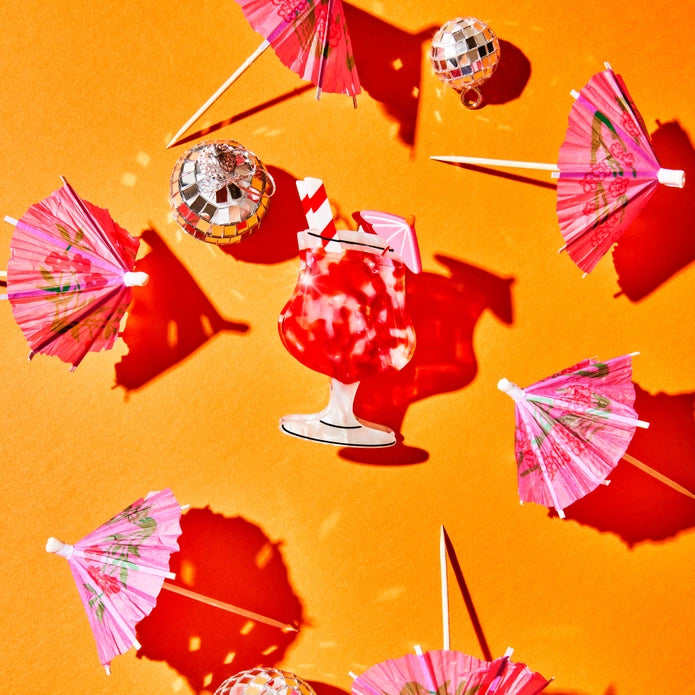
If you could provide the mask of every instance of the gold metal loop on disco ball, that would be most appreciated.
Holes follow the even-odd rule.
[[[444,23],[433,38],[430,49],[430,60],[435,74],[444,84],[459,92],[462,105],[472,109],[479,108],[483,100],[479,87],[489,79],[497,68],[500,55],[499,41],[493,30],[481,20],[471,17],[459,18]]]
[[[256,155],[234,140],[222,141],[203,141],[183,154],[175,165],[170,182],[170,200],[175,220],[183,230],[195,238],[206,242],[220,245],[237,242],[249,236],[259,225],[266,212],[275,189],[274,179]]]
[[[483,95],[477,87],[470,87],[470,88],[463,90],[460,95],[461,104],[470,109],[476,109],[480,107],[483,101]]]

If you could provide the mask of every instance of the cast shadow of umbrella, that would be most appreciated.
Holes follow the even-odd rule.
[[[621,292],[633,302],[640,301],[695,259],[695,195],[692,184],[695,179],[695,151],[687,133],[676,120],[660,124],[651,137],[654,150],[662,166],[666,168],[683,169],[686,174],[686,187],[681,190],[659,185],[651,199],[625,232],[613,251],[613,259]]]
[[[557,191],[557,184],[551,181],[545,180],[538,178],[491,167],[459,162],[443,162],[443,164],[465,170],[497,177],[503,179],[547,189]]]
[[[415,327],[417,345],[412,360],[399,372],[363,381],[356,392],[355,411],[359,417],[391,427],[398,435],[398,444],[387,449],[340,449],[342,458],[365,464],[404,465],[424,462],[428,457],[428,452],[404,444],[399,433],[407,410],[411,403],[434,395],[458,390],[468,385],[476,375],[477,365],[473,347],[473,333],[479,317],[488,309],[502,322],[510,325],[513,320],[511,289],[513,278],[502,278],[488,271],[443,255],[436,255],[435,259],[447,269],[448,275],[426,272],[408,275],[406,283],[406,307]]]
[[[486,662],[491,662],[494,658],[474,604],[472,596],[467,584],[453,544],[447,532],[442,525],[442,535],[447,556],[452,570],[455,577],[478,642],[482,657]],[[518,681],[515,685],[510,682],[500,690],[511,693],[529,690],[541,692],[536,688],[542,684],[537,683],[535,687],[529,688],[520,687]],[[545,681],[545,676],[537,675]],[[572,695],[565,691],[562,695]],[[545,687],[540,687],[546,693]],[[442,574],[443,579],[447,574]],[[448,614],[448,602],[446,608]]]
[[[348,3],[343,2],[343,6],[361,86],[370,96],[381,104],[386,114],[398,124],[398,139],[410,148],[414,145],[416,129],[421,79],[422,43],[432,38],[439,25],[432,25],[415,33],[410,33]]]
[[[601,486],[566,509],[566,517],[599,530],[615,533],[630,547],[645,541],[662,541],[674,537],[680,532],[695,527],[695,501],[663,484],[622,460],[611,474],[609,486]],[[695,491],[695,422],[693,416],[695,392],[673,395],[662,393],[652,395],[636,385],[635,408],[641,419],[650,422],[649,430],[638,429],[628,449],[629,454],[689,490]]]
[[[456,580],[463,599],[480,648],[484,659],[487,661],[493,661],[493,656],[489,644],[483,630],[472,596],[468,587],[453,544],[447,532],[443,529],[443,536],[447,554]]]
[[[267,169],[274,179],[276,189],[271,199],[265,216],[256,231],[241,242],[220,247],[225,253],[240,261],[270,265],[280,263],[298,256],[297,233],[307,227],[307,221],[298,195],[295,176],[277,167],[266,165]]]
[[[265,101],[259,104],[229,117],[212,125],[207,126],[177,140],[175,144],[177,146],[187,144],[200,138],[211,134],[227,126],[245,119],[283,102],[296,97],[307,91],[316,89],[313,84],[304,84],[294,89]]]
[[[152,250],[137,265],[137,269],[150,275],[149,283],[135,293],[122,336],[130,351],[115,365],[115,386],[121,386],[128,392],[139,389],[190,355],[212,337],[222,331],[230,331],[241,334],[249,330],[249,324],[223,319],[185,267],[171,251],[154,228],[143,231],[141,238]]]
[[[515,45],[503,39],[499,39],[500,57],[497,69],[490,78],[481,88],[483,99],[482,106],[504,104],[520,97],[531,75],[531,66],[530,62],[523,52]]]
[[[280,550],[280,543],[270,541],[260,528],[240,517],[226,517],[206,509],[190,509],[181,519],[180,551],[172,555],[170,568],[177,576],[175,583],[207,596],[298,626],[302,623],[302,605],[292,588]],[[137,633],[141,646],[137,656],[167,663],[179,673],[196,693],[213,692],[222,681],[238,672],[262,664],[272,666],[280,662],[297,635],[220,610],[168,591],[162,591],[151,614],[139,623]]]

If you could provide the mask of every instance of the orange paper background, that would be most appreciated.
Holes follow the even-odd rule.
[[[634,370],[639,415],[653,424],[631,444],[630,453],[695,490],[695,444],[692,298],[695,292],[693,189],[660,190],[617,249],[585,280],[560,247],[552,182],[543,174],[494,174],[429,161],[430,154],[466,154],[553,162],[562,142],[571,96],[607,59],[623,76],[650,130],[662,165],[694,172],[692,5],[686,2],[501,2],[463,5],[446,0],[357,0],[346,9],[364,92],[355,111],[349,99],[326,93],[317,104],[312,93],[268,51],[193,129],[212,128],[209,137],[235,139],[257,153],[277,178],[278,194],[259,233],[233,249],[216,249],[185,236],[170,219],[167,198],[170,171],[186,146],[164,149],[174,131],[260,42],[233,1],[94,3],[5,2],[0,12],[3,81],[0,127],[4,172],[0,212],[14,217],[59,186],[59,175],[146,242],[138,268],[151,273],[151,283],[137,294],[123,338],[111,352],[89,355],[74,374],[59,360],[40,356],[27,365],[27,347],[7,304],[0,305],[5,403],[0,425],[3,452],[0,584],[3,636],[0,691],[16,693],[211,693],[224,677],[260,662],[290,670],[315,684],[319,695],[349,693],[352,672],[413,649],[441,647],[438,551],[439,524],[450,532],[486,640],[495,657],[513,645],[516,658],[555,680],[549,692],[566,695],[639,695],[657,692],[693,693],[695,504],[621,462],[608,486],[568,509],[564,522],[537,505],[518,504],[513,449],[513,403],[495,388],[500,376],[525,385],[588,356],[610,357],[638,349]],[[341,220],[362,207],[415,215],[425,273],[408,281],[422,350],[402,378],[363,386],[357,402],[362,413],[396,426],[404,441],[388,452],[352,452],[284,437],[276,428],[280,415],[323,408],[328,379],[301,366],[282,348],[275,322],[298,276],[294,233],[304,226],[293,179],[321,177]],[[74,542],[138,497],[167,485],[191,508],[184,520],[185,553],[175,560],[182,582],[285,620],[302,619],[301,633],[289,636],[166,596],[141,631],[142,659],[132,651],[113,662],[111,678],[104,676],[68,567],[42,550],[49,534]],[[426,51],[434,28],[463,13],[487,20],[503,42],[501,69],[484,90],[488,104],[470,112],[431,74]],[[452,578],[452,647],[482,656],[468,612]],[[0,265],[9,257],[10,225],[3,226]]]

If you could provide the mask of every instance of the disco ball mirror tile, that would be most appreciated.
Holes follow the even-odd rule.
[[[471,17],[454,19],[445,23],[437,32],[432,41],[430,52],[430,59],[436,75],[446,84],[459,92],[479,86],[492,76],[497,67],[499,59],[499,43],[496,35],[489,26],[480,20]]]
[[[197,239],[216,244],[234,243],[250,235],[259,225],[267,209],[274,190],[274,181],[257,156],[235,141],[206,141],[199,144],[186,152],[177,162],[172,173],[170,184],[170,197],[174,218],[184,231]]]
[[[316,695],[314,689],[304,680],[292,672],[273,668],[264,668],[258,667],[237,673],[223,682],[215,691],[215,695]]]

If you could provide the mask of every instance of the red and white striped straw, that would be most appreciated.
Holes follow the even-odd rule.
[[[302,180],[297,180],[296,183],[309,228],[320,233],[322,237],[332,238],[337,232],[332,212],[323,182],[319,179],[310,177]]]

